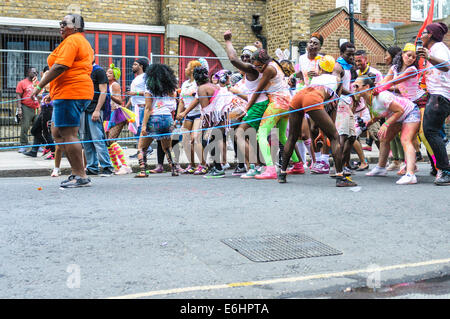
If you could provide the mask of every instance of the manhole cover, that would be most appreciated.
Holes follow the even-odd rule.
[[[221,240],[222,242],[238,252],[252,261],[257,262],[265,262],[285,260],[326,256],[340,255],[343,253],[308,236],[301,234],[283,234],[281,235],[269,235],[254,237],[231,238]]]

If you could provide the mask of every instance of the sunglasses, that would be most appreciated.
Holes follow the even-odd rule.
[[[67,26],[67,22],[66,21],[62,21],[60,22],[59,23],[60,27],[62,28]]]
[[[422,35],[426,35],[430,33],[426,31],[424,31],[423,30]]]
[[[243,56],[242,54],[240,58],[242,59],[240,60],[249,59],[251,58],[250,55],[244,54]]]
[[[353,88],[356,90],[358,90],[360,88],[359,85],[355,84],[353,84]]]

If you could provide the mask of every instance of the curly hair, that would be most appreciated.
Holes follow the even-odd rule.
[[[149,66],[146,72],[146,84],[147,88],[151,93],[152,95],[160,97],[168,96],[176,90],[178,86],[178,82],[173,70],[167,65],[163,64],[156,63]]]
[[[403,53],[406,53],[404,52],[399,52],[394,58],[392,64],[396,72],[400,73],[404,63],[403,60]],[[417,55],[415,61],[412,65],[416,67],[418,70],[419,66],[419,58]]]
[[[202,67],[196,67],[194,70],[193,75],[196,82],[198,86],[209,82],[210,81],[209,78],[208,70],[206,68]]]

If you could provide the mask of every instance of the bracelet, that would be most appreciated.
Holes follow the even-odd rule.
[[[40,90],[38,91],[41,91],[43,89],[41,88],[37,85],[36,84],[36,88]]]
[[[386,121],[383,125],[386,125],[384,126],[389,127],[389,125]]]

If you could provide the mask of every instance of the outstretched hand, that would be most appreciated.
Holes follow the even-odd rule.
[[[227,41],[231,41],[232,37],[232,35],[231,30],[227,30],[224,34],[224,40]]]

